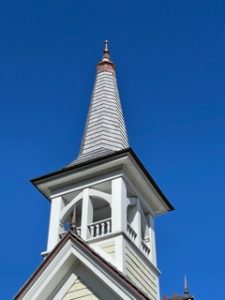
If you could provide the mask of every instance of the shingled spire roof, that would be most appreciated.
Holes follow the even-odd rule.
[[[74,163],[78,161],[90,159],[108,154],[112,152],[121,150],[129,147],[127,135],[117,86],[114,63],[111,61],[108,48],[108,41],[105,41],[105,46],[103,52],[103,58],[97,65],[97,73],[93,91],[86,124],[83,136],[79,157]]]

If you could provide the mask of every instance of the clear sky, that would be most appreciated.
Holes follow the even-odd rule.
[[[10,300],[17,291],[41,262],[40,252],[45,251],[49,216],[49,202],[30,184],[29,179],[60,169],[75,158],[78,153],[95,75],[95,63],[100,60],[103,41],[109,39],[112,59],[117,64],[117,76],[130,144],[140,159],[177,210],[169,214],[157,218],[156,227],[159,268],[162,272],[161,279],[161,295],[182,291],[184,273],[188,276],[190,288],[197,300],[224,300],[225,256],[225,188],[225,4],[224,0],[184,1],[179,0],[145,1],[116,0],[112,1],[47,0],[21,1],[10,0],[0,2],[0,86],[1,170],[0,174],[1,196],[0,300]]]

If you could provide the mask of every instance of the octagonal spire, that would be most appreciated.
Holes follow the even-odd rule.
[[[123,115],[121,105],[117,84],[115,70],[115,66],[110,57],[108,45],[108,41],[105,41],[102,60],[97,65],[97,72],[87,119],[82,141],[78,161],[90,159],[124,149],[129,147],[126,129]]]

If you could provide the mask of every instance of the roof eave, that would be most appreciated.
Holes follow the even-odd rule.
[[[45,183],[50,182],[59,178],[63,175],[67,175],[74,173],[74,171],[80,171],[87,168],[96,166],[101,163],[105,163],[111,161],[115,158],[121,158],[127,154],[127,155],[131,156],[143,173],[147,179],[151,184],[160,197],[166,205],[167,206],[167,210],[170,211],[174,210],[174,208],[167,198],[156,183],[153,178],[146,169],[138,158],[134,151],[130,148],[127,148],[110,154],[105,156],[100,157],[86,161],[84,161],[75,165],[69,166],[55,172],[39,177],[32,179],[31,181],[38,190],[49,200],[49,198],[47,194],[40,187],[41,184]]]

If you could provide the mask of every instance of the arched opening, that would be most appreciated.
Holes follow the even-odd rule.
[[[80,200],[76,202],[74,206],[72,206],[66,214],[62,221],[63,228],[64,232],[66,232],[71,229],[72,225],[76,228],[76,231],[79,236],[81,233],[81,228],[80,230],[81,225],[82,207],[82,199],[80,199]]]
[[[90,200],[91,200],[92,205],[93,209],[93,221],[89,226],[88,225],[91,238],[92,238],[107,234],[111,232],[111,208],[109,204],[106,200],[99,197],[92,196]]]
[[[101,198],[95,197],[91,197],[91,200],[93,208],[93,222],[95,222],[106,219],[111,218],[111,208],[108,202]]]

